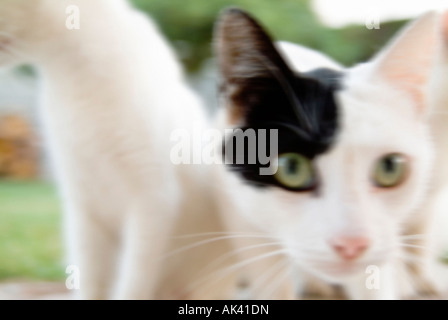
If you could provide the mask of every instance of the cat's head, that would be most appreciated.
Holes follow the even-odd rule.
[[[245,219],[258,230],[280,241],[290,257],[304,268],[334,281],[364,271],[368,265],[380,265],[386,260],[398,254],[399,250],[408,239],[402,238],[402,233],[420,204],[430,178],[433,153],[427,120],[429,111],[426,92],[439,42],[437,14],[428,14],[409,26],[370,62],[342,71],[320,69],[304,73],[291,69],[268,35],[254,19],[238,9],[230,9],[224,13],[217,26],[216,49],[223,82],[222,86],[229,126],[246,129],[278,129],[278,171],[273,175],[259,175],[260,164],[233,164],[228,167],[244,185],[238,193],[237,207]]]

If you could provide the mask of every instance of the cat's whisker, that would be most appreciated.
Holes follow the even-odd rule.
[[[266,286],[260,295],[261,297],[265,297],[265,299],[273,299],[275,296],[277,290],[279,290],[282,285],[288,277],[291,278],[291,272],[288,267],[287,263],[283,268],[284,268],[283,272],[279,272],[277,276],[271,282],[268,286]]]
[[[269,247],[275,246],[279,246],[282,244],[279,242],[273,242],[269,243],[265,243],[254,245],[243,247],[236,250],[234,250],[214,260],[209,264],[205,267],[204,272],[208,269],[212,269],[219,264],[224,262],[228,259],[234,256],[237,256],[242,253],[250,250]]]
[[[197,287],[211,279],[212,279],[211,283],[218,281],[221,278],[226,276],[239,269],[243,268],[248,265],[257,262],[261,260],[266,259],[286,253],[284,249],[274,251],[261,255],[257,256],[247,259],[226,267],[227,268],[222,268],[211,273],[195,281],[186,288],[186,292],[190,292],[194,291]]]
[[[415,263],[424,264],[425,262],[424,258],[418,255],[407,255],[403,253],[404,254],[396,255],[396,259],[397,258],[406,262],[410,262]]]
[[[209,232],[199,233],[189,234],[176,236],[170,237],[173,239],[183,239],[190,238],[201,237],[217,235],[250,235],[259,236],[263,235],[262,233],[254,234],[239,232],[227,232],[224,231],[220,232]]]
[[[429,246],[425,244],[417,244],[413,241],[421,240],[424,238],[420,239],[416,238],[414,239],[402,239],[402,241],[396,241],[391,244],[388,246],[386,247],[389,249],[393,249],[397,247],[397,246],[400,248],[407,248],[405,247],[412,248],[416,248],[420,249],[431,250],[430,246]]]
[[[424,239],[428,236],[424,234],[413,234],[411,235],[403,235],[399,236],[399,239]]]
[[[266,282],[268,282],[270,277],[277,273],[289,263],[288,261],[278,261],[275,265],[270,268],[251,283],[251,289],[254,293],[255,292],[261,289],[264,284],[265,286]]]
[[[398,243],[397,245],[403,248],[412,248],[424,250],[427,252],[432,253],[434,253],[434,249],[430,247],[424,245],[420,245],[408,243]]]
[[[242,234],[244,235],[230,235],[212,238],[190,244],[172,251],[162,256],[161,259],[166,259],[175,255],[179,254],[183,252],[200,246],[219,241],[224,240],[236,239],[240,238],[265,239],[271,239],[272,241],[272,237],[262,236],[246,235]]]
[[[427,246],[414,244],[404,243],[397,243],[398,246],[403,247],[411,248],[424,249],[428,249]]]

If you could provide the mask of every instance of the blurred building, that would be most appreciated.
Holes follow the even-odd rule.
[[[50,162],[44,148],[45,144],[42,138],[41,124],[39,114],[39,86],[37,77],[28,72],[24,72],[19,69],[13,70],[0,70],[0,178],[43,178],[48,179],[52,177]],[[207,109],[212,113],[216,110],[217,104],[217,73],[212,60],[207,60],[198,72],[189,76],[190,84],[201,96]]]
[[[35,143],[36,139],[36,135],[29,122],[25,117],[19,114],[8,115],[0,116],[0,178],[17,179],[32,179],[37,178],[39,171],[39,160],[37,148]]]
[[[46,176],[48,171],[44,155],[39,138],[40,134],[38,112],[38,97],[37,82],[35,77],[22,71],[16,70],[2,70],[0,73],[0,178],[10,178],[27,179]]]

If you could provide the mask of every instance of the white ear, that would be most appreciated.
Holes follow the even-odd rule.
[[[443,33],[445,49],[448,45],[448,10],[446,10],[443,14],[442,19],[442,23]]]
[[[420,111],[426,109],[427,90],[438,56],[442,41],[442,29],[440,23],[441,19],[439,13],[431,12],[422,16],[415,21],[406,26],[402,32],[382,51],[377,56],[374,61],[375,73],[398,89],[406,92],[415,103]]]

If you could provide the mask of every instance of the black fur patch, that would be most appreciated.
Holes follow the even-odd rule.
[[[338,130],[338,108],[335,101],[335,92],[340,89],[342,74],[337,71],[326,69],[318,69],[302,74],[295,73],[290,69],[274,46],[271,39],[253,19],[240,11],[234,9],[227,13],[233,17],[224,17],[220,35],[222,37],[219,52],[224,83],[224,92],[231,108],[236,108],[240,116],[241,130],[278,129],[278,154],[293,152],[301,154],[312,160],[317,156],[327,151],[335,140]],[[260,186],[279,185],[274,176],[263,176],[259,174],[259,170],[262,166],[257,160],[257,164],[228,164],[229,168],[241,174],[244,179],[253,184]],[[232,24],[237,24],[239,34],[237,38],[227,32],[238,32],[232,29]],[[238,44],[243,38],[246,42],[239,47]],[[225,143],[224,152],[228,150],[228,143]],[[247,35],[243,34],[246,27],[249,31]],[[245,154],[246,158],[250,150],[246,149]]]

